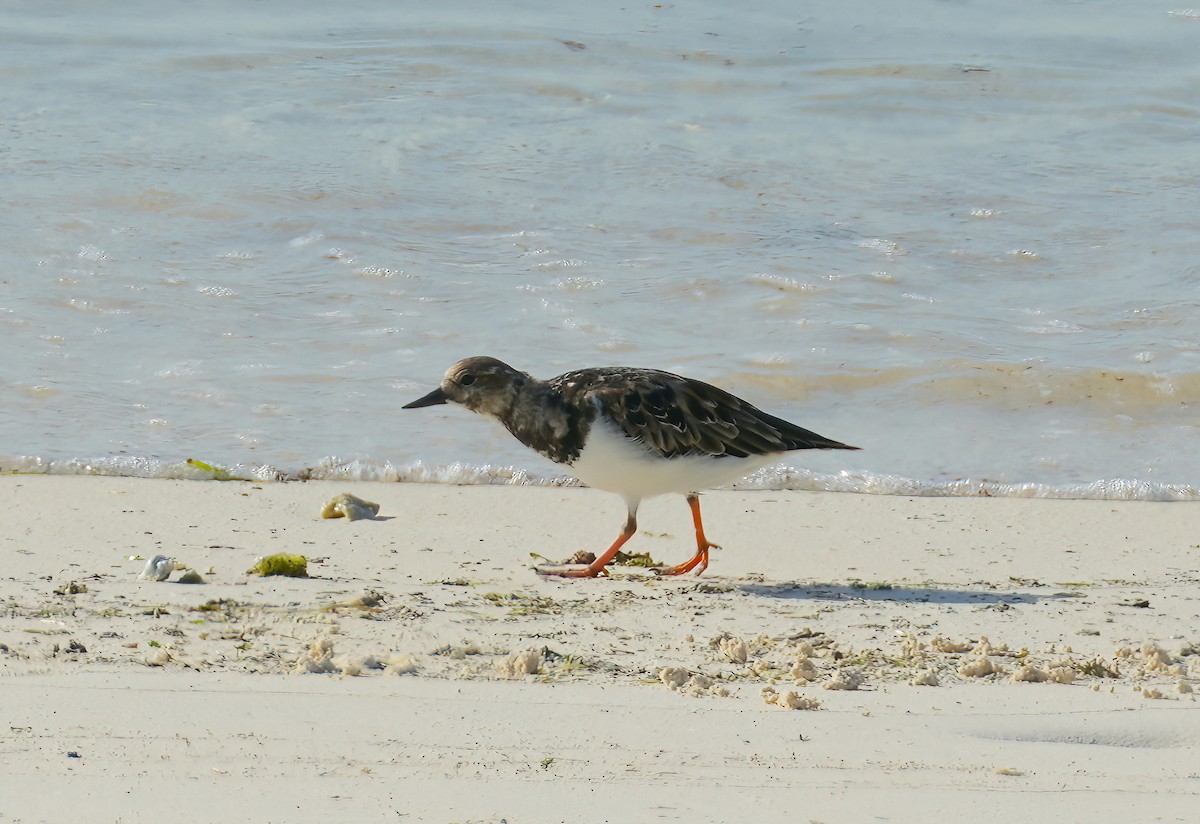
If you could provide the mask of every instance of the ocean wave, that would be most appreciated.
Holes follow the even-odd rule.
[[[155,459],[121,456],[90,459],[49,460],[25,456],[0,461],[0,474],[86,475],[193,480],[272,482],[324,480],[447,484],[575,487],[583,485],[569,476],[540,474],[520,467],[456,463],[434,464],[417,461],[405,464],[363,459],[326,458],[312,466],[292,471],[268,465],[237,464],[217,466],[198,461],[167,462]],[[728,488],[739,490],[774,491],[783,490],[836,492],[921,497],[984,497],[1144,501],[1165,502],[1200,501],[1200,487],[1156,482],[1132,478],[1113,478],[1066,484],[1007,482],[961,478],[949,480],[923,480],[881,473],[855,472],[822,473],[786,466],[763,469]]]
[[[1191,485],[1171,484],[1124,478],[1100,479],[1082,483],[1054,484],[1031,482],[1006,482],[960,478],[949,480],[918,480],[897,475],[863,472],[819,473],[791,467],[767,468],[734,485],[733,489],[822,491],[921,497],[985,497],[1146,501],[1167,502],[1200,500],[1200,488]]]

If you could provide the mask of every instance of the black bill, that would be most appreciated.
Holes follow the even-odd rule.
[[[407,404],[402,407],[404,409],[413,409],[448,403],[448,398],[440,387],[419,399]]]

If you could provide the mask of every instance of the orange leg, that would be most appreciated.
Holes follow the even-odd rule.
[[[695,569],[697,575],[702,574],[707,568],[709,561],[709,549],[721,547],[708,541],[704,534],[698,493],[687,494],[687,500],[692,512],[695,529],[697,545],[697,552],[691,559],[677,566],[658,570],[659,575],[680,575]]]
[[[637,527],[635,514],[631,512],[621,534],[606,552],[585,568],[550,566],[540,566],[535,569],[539,574],[566,577],[585,577],[589,578],[607,575],[606,568],[624,544],[635,534]]]

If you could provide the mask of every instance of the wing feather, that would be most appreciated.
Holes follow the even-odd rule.
[[[743,457],[778,453],[802,449],[856,449],[761,411],[750,403],[712,385],[663,371],[614,367],[570,372],[551,380],[550,384],[565,395],[590,402],[619,425],[626,434],[665,457],[696,455]]]

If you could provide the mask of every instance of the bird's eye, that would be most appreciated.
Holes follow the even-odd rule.
[[[466,386],[472,385],[475,381],[475,376],[470,374],[466,374],[460,378],[460,384]]]

